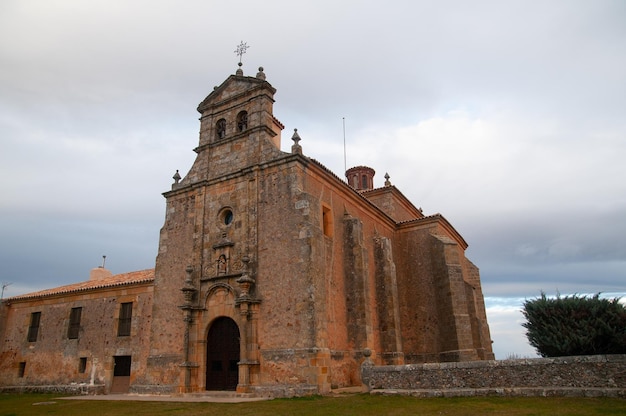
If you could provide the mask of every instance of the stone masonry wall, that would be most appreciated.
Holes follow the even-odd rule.
[[[31,394],[35,393],[42,394],[77,395],[100,395],[105,394],[105,385],[91,385],[83,383],[73,383],[75,384],[63,385],[40,385],[18,386],[0,386],[0,393],[7,394]]]
[[[62,298],[53,297],[28,299],[12,302],[0,353],[0,386],[18,386],[75,385],[104,385],[107,392],[110,387],[114,369],[114,356],[132,355],[133,378],[135,370],[145,359],[147,333],[150,323],[153,290],[150,282],[144,285],[124,286],[66,295]],[[130,336],[119,336],[117,332],[120,303],[133,302]],[[82,307],[78,338],[68,338],[68,329],[70,310],[76,307]],[[36,340],[28,342],[27,337],[30,318],[33,312],[41,312],[41,318]],[[84,360],[83,369],[79,369],[80,360]]]
[[[418,397],[491,395],[512,396],[599,396],[626,397],[626,355],[587,356],[493,361],[479,361],[396,366],[376,366],[364,364],[362,368],[362,381],[372,393],[413,395]]]

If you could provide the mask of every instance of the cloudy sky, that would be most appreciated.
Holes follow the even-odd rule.
[[[243,57],[244,73],[251,76],[263,65],[268,80],[277,90],[274,115],[285,124],[282,149],[289,150],[292,128],[298,128],[304,152],[343,177],[343,117],[345,121],[347,165],[368,165],[376,169],[375,186],[383,186],[384,174],[426,214],[442,213],[469,242],[468,257],[480,267],[497,358],[534,355],[523,334],[520,303],[541,293],[605,293],[616,297],[626,293],[626,1],[610,1],[358,1],[354,0],[274,1],[99,1],[3,0],[0,7],[0,280],[6,284],[5,297],[87,279],[89,270],[103,263],[115,273],[153,267],[166,206],[161,193],[169,189],[176,168],[185,174],[194,160],[199,128],[197,104],[237,68],[236,46],[243,40],[251,47]]]

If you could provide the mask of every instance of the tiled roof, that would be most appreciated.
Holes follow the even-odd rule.
[[[346,183],[345,180],[343,180],[337,175],[328,168],[323,164],[317,160],[313,158],[307,158],[325,171],[330,174],[334,177],[341,182]]]
[[[9,301],[27,300],[31,299],[82,292],[100,289],[139,284],[154,282],[154,269],[147,269],[145,270],[137,271],[119,274],[104,278],[95,280],[90,280],[82,282],[30,293],[9,298],[4,300]]]
[[[444,218],[440,213],[436,213],[430,215],[417,218],[403,221],[401,221],[397,224],[406,224],[411,223],[426,222],[430,220],[436,219],[440,219]]]
[[[438,222],[450,231],[453,235],[465,250],[468,246],[467,242],[464,239],[458,232],[447,220],[444,216],[438,213],[427,216],[423,217],[405,221],[398,223],[399,226],[409,226],[412,224],[428,223],[434,221]]]

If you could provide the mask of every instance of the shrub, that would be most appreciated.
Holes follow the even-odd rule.
[[[549,298],[542,292],[540,298],[524,301],[522,312],[527,321],[523,325],[527,330],[526,335],[530,343],[542,357],[548,357],[582,355],[611,354],[621,354],[626,353],[626,308],[619,302],[620,298],[602,299],[599,293],[591,297],[574,295],[563,297]]]

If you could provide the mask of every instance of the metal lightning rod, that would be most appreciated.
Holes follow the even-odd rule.
[[[0,296],[0,300],[2,300],[4,295],[5,289],[7,287],[13,283],[7,282],[3,282],[2,285],[2,290]]]
[[[346,149],[346,143],[345,124],[345,117],[342,117],[343,125],[343,133],[344,151],[344,175],[347,169]]]

